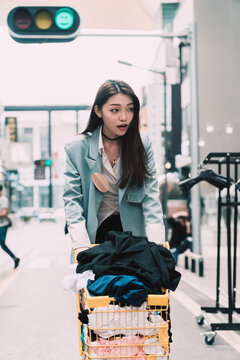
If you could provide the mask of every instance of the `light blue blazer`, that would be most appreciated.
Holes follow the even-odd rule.
[[[76,224],[85,220],[86,229],[91,242],[94,244],[98,225],[97,215],[100,204],[104,194],[97,189],[93,183],[91,177],[93,173],[97,172],[101,173],[101,156],[98,151],[99,141],[99,134],[101,127],[98,127],[93,133],[77,136],[75,140],[65,145],[66,155],[65,187],[63,196],[64,200],[67,225]],[[147,166],[153,177],[147,176],[145,181],[142,187],[137,187],[131,188],[128,183],[125,188],[119,190],[119,208],[123,231],[130,231],[136,236],[146,236],[146,226],[149,224],[163,224],[163,217],[161,205],[159,199],[159,190],[153,154],[149,138],[145,133],[141,135],[147,155]],[[121,160],[120,162],[120,175],[121,173]]]

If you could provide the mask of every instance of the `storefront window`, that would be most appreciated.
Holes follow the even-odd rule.
[[[49,190],[48,186],[40,186],[39,189],[39,206],[42,208],[47,208],[49,205]]]

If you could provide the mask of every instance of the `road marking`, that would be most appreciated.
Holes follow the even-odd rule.
[[[14,280],[18,277],[20,273],[20,269],[16,269],[18,270],[14,270],[0,282],[0,296],[3,295],[3,294],[8,288]]]
[[[188,310],[195,316],[204,315],[204,318],[207,319],[207,323],[217,323],[219,322],[219,318],[213,314],[202,312],[200,305],[198,304],[188,296],[182,292],[183,291],[177,289],[174,293],[172,292],[171,294],[175,299],[178,302],[182,305]],[[221,330],[222,331],[216,331],[219,336],[227,343],[232,347],[238,352],[240,353],[240,337],[235,331],[229,330],[225,331]]]

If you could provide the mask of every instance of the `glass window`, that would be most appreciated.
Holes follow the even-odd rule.
[[[33,207],[33,187],[24,187],[22,191],[19,194],[19,198],[20,196],[19,202],[21,203],[21,207]]]
[[[41,127],[40,130],[40,139],[41,155],[41,159],[47,159],[49,155],[48,142],[48,127]]]
[[[47,186],[40,186],[39,189],[39,206],[43,208],[48,208],[49,206],[49,187]]]
[[[176,12],[178,8],[179,4],[176,2],[177,3],[162,4],[162,13],[163,31],[166,32],[172,32],[173,26],[173,20]]]

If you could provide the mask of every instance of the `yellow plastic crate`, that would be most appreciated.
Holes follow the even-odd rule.
[[[162,295],[156,295],[152,294],[148,295],[147,301],[140,307],[128,306],[126,305],[121,307],[115,299],[108,296],[90,296],[86,288],[77,295],[77,310],[79,314],[83,310],[88,312],[88,324],[84,324],[78,319],[79,345],[80,355],[82,359],[91,360],[117,360],[127,360],[131,359],[148,360],[154,360],[169,359],[170,348],[168,331],[169,327],[168,309],[169,303],[169,292],[167,289]]]

